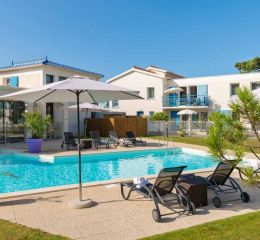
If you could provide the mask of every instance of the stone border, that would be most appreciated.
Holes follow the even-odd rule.
[[[77,189],[78,188],[78,184],[69,184],[71,185],[67,185],[55,187],[42,188],[38,189],[21,191],[17,192],[8,193],[0,194],[0,200],[16,197],[28,196],[31,195],[48,193],[53,192],[57,192],[61,191]],[[129,181],[130,181],[134,178],[131,177],[127,178],[119,178],[111,180],[92,182],[94,183],[83,183],[82,187],[84,188],[91,187],[103,186],[107,185],[118,184],[122,182]],[[191,170],[183,171],[184,174],[195,173],[197,174],[202,173],[212,172],[215,168],[203,168],[205,169]],[[145,176],[145,178],[150,179],[154,179],[158,176],[156,175],[147,175],[149,176]]]

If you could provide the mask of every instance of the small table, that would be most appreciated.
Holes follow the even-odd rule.
[[[81,145],[83,149],[88,149],[92,148],[92,140],[90,139],[84,139],[81,141]]]
[[[187,195],[190,201],[194,203],[196,208],[198,207],[207,206],[208,202],[207,195],[207,188],[208,188],[206,180],[203,177],[197,176],[193,174],[187,174],[185,175],[181,175],[178,181],[178,185],[181,190]]]

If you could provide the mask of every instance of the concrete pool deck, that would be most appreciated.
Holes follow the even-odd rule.
[[[107,240],[122,239],[127,240],[141,238],[147,236],[205,223],[211,221],[241,214],[260,210],[260,190],[251,188],[243,187],[251,195],[251,200],[248,204],[240,201],[226,203],[219,209],[214,208],[211,202],[212,195],[209,193],[209,206],[197,209],[196,215],[171,215],[164,217],[161,223],[155,223],[152,219],[151,212],[154,207],[151,201],[141,198],[138,194],[133,194],[130,201],[123,200],[120,193],[120,188],[118,184],[111,184],[107,185],[84,188],[83,191],[84,198],[90,198],[97,203],[93,207],[84,209],[68,209],[68,202],[72,199],[77,198],[78,192],[76,189],[12,198],[0,200],[0,217],[7,220],[34,228],[38,228],[50,233],[67,236],[73,239],[88,240]],[[164,209],[163,212],[169,211]]]
[[[44,193],[38,193],[31,195],[16,197],[11,197],[4,199],[0,199],[0,218],[28,226],[34,228],[38,228],[50,233],[67,236],[73,239],[88,240],[124,239],[124,240],[141,238],[147,236],[192,226],[211,221],[254,211],[260,211],[260,189],[247,187],[242,185],[244,189],[250,194],[252,200],[248,203],[244,203],[240,201],[226,203],[219,209],[214,208],[211,202],[212,194],[209,194],[209,206],[198,209],[196,215],[171,215],[164,217],[161,223],[155,223],[152,218],[151,212],[154,207],[151,201],[142,198],[138,195],[134,194],[130,201],[123,200],[121,196],[119,184],[112,181],[105,185],[100,185],[90,186],[83,189],[83,195],[85,199],[90,198],[97,203],[93,207],[85,209],[69,209],[68,204],[70,200],[77,198],[78,194],[78,189],[69,189]],[[148,147],[136,147],[112,149],[86,150],[84,153],[115,151],[125,150],[125,151],[141,149],[154,148],[159,145],[156,140],[148,141]],[[55,145],[53,141],[49,142],[49,147],[44,153],[59,155],[64,155],[63,151],[57,150],[60,140]],[[175,146],[180,147],[186,147],[198,150],[206,151],[207,148],[193,145],[176,143]],[[21,146],[9,144],[9,148],[22,150]],[[70,151],[65,154],[76,154],[76,151]],[[209,173],[201,173],[205,177]],[[27,147],[24,143],[24,151]],[[237,177],[236,171],[233,176]],[[163,212],[168,211],[164,208]]]
[[[107,149],[103,147],[99,149],[84,149],[82,150],[82,154],[100,153],[104,152],[125,151],[129,151],[142,150],[151,148],[152,149],[161,147],[165,146],[163,142],[155,139],[146,138],[142,138],[147,142],[147,146],[132,146],[126,147],[120,146],[116,149],[112,144],[110,149]],[[61,149],[61,147],[62,139],[56,139],[58,140],[54,140],[44,141],[41,154],[47,154],[53,156],[58,156],[77,155],[77,151],[73,150],[68,151],[65,149]],[[20,142],[16,143],[2,144],[0,145],[1,149],[5,149],[24,152],[28,152],[27,145],[25,142]],[[208,152],[208,148],[204,146],[195,145],[175,142],[169,142],[169,143],[168,147],[172,147],[189,148],[206,152]],[[255,159],[255,157],[252,153],[248,153],[245,157],[246,158]]]

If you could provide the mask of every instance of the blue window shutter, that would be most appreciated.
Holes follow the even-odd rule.
[[[175,93],[170,93],[169,96],[169,106],[178,106],[176,104],[177,98],[177,94]]]
[[[19,83],[19,77],[15,76],[16,77],[12,77],[8,78],[10,79],[10,86],[14,87],[18,87]]]

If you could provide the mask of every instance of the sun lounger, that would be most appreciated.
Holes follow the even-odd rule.
[[[144,146],[145,144],[146,146],[146,142],[141,139],[141,137],[136,137],[132,131],[127,131],[126,134],[126,138],[123,140],[130,142],[134,145],[140,144]]]
[[[107,138],[105,139],[100,137],[100,135],[99,131],[90,131],[91,139],[92,139],[92,143],[96,149],[97,149],[102,146],[106,146],[104,147],[109,148],[110,142],[109,138]]]
[[[119,138],[116,132],[117,131],[109,131],[109,135],[110,141],[111,142],[115,145],[116,148],[121,142],[125,147],[128,147],[131,143],[132,145],[132,142]]]
[[[226,202],[230,201],[241,200],[244,202],[248,202],[250,201],[250,197],[248,193],[243,191],[238,183],[232,178],[230,176],[233,171],[235,167],[235,165],[231,162],[220,162],[212,174],[206,178],[208,185],[209,189],[214,191],[215,195],[215,196],[212,200],[213,204],[216,208],[220,208],[223,201],[221,201],[220,197],[220,193],[229,194],[238,192],[239,193],[239,197],[238,199],[226,200]]]
[[[65,144],[67,146],[67,150],[70,150],[71,147],[75,148],[79,145],[77,144],[72,132],[64,132],[64,140],[61,145],[61,148],[63,148]]]
[[[178,186],[177,181],[183,170],[186,166],[181,166],[179,167],[165,168],[160,171],[154,184],[149,183],[149,184],[140,188],[132,181],[128,182],[124,182],[120,184],[121,186],[121,192],[123,199],[128,200],[132,192],[136,192],[147,198],[151,199],[154,203],[155,207],[152,211],[152,216],[155,222],[159,222],[162,216],[164,216],[176,213],[182,213],[186,212],[193,213],[195,212],[195,205],[191,202],[190,202],[188,198],[185,194]],[[159,204],[164,206],[173,211],[173,212],[165,214],[161,214],[160,207],[159,209]],[[130,188],[126,196],[124,191],[124,187]],[[180,208],[181,206],[181,210],[175,210]]]

